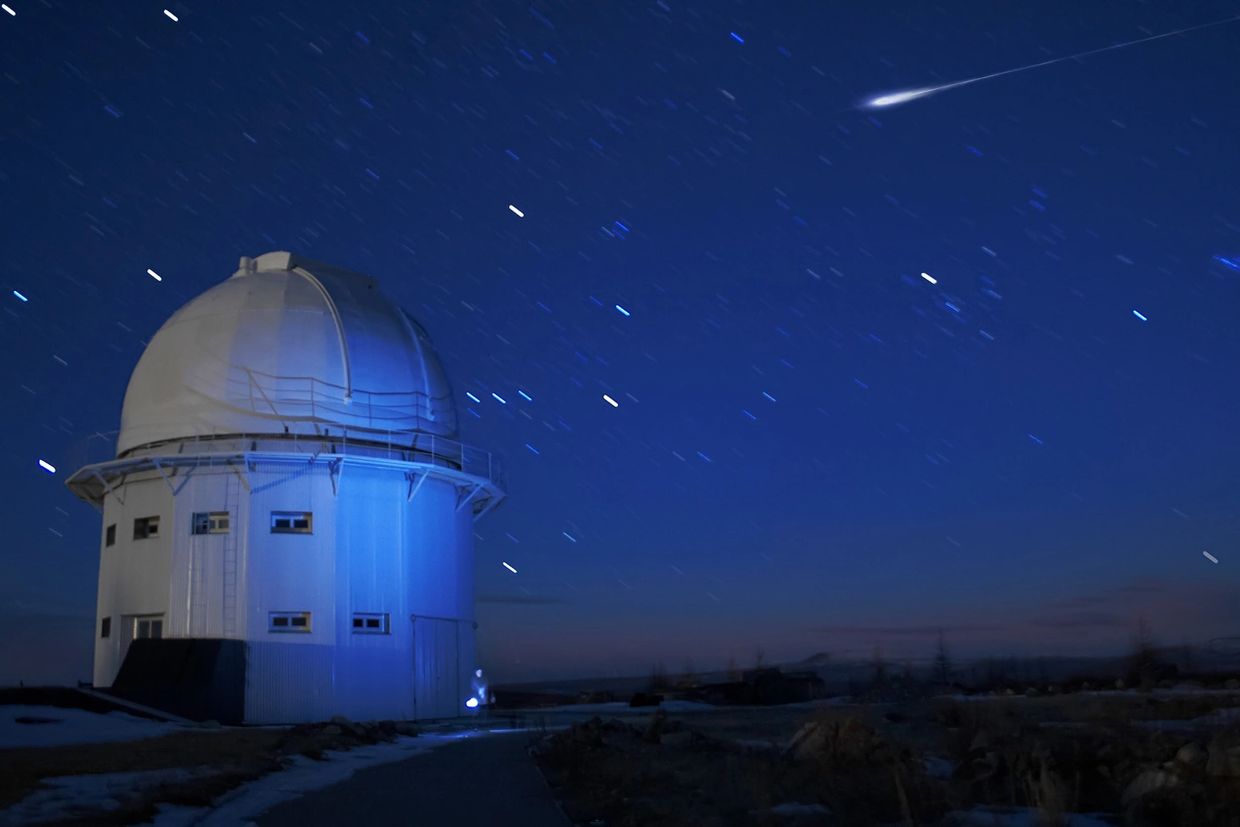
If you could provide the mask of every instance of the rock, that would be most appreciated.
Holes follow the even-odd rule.
[[[1235,678],[1231,678],[1226,681],[1223,687],[1228,690],[1240,690],[1240,679]]]
[[[989,749],[991,745],[991,740],[989,734],[984,730],[979,730],[975,735],[971,742],[968,750],[970,753],[977,752],[983,752]]]
[[[1208,759],[1208,755],[1206,751],[1202,746],[1195,742],[1191,742],[1184,745],[1177,751],[1174,759],[1175,763],[1179,764],[1192,769],[1198,769],[1204,767]]]
[[[1174,788],[1181,783],[1179,777],[1173,773],[1163,769],[1147,769],[1139,774],[1128,786],[1122,794],[1122,802],[1125,807],[1145,796],[1155,791]]]
[[[339,715],[331,717],[329,723],[340,725],[350,724],[352,722],[347,717]]]
[[[1217,739],[1210,747],[1206,770],[1209,775],[1217,777],[1234,778],[1240,778],[1240,746],[1224,747]]]
[[[407,721],[399,721],[395,723],[395,732],[399,735],[411,737],[419,735],[417,727],[413,722]]]
[[[323,734],[330,736],[336,736],[342,734],[343,731],[340,725],[334,724],[329,724],[322,729]]]
[[[1117,678],[1114,684],[1115,689],[1120,690],[1124,690],[1126,687],[1126,682],[1121,678]]]

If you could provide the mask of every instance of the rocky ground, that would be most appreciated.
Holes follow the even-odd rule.
[[[1184,690],[952,698],[832,706],[818,709],[723,709],[716,713],[679,716],[659,713],[640,719],[596,719],[544,737],[536,749],[540,764],[574,823],[599,827],[630,825],[836,825],[1075,824],[1240,826],[1240,693]]]

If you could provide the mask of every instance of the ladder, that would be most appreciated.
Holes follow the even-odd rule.
[[[225,486],[225,507],[229,515],[229,531],[223,535],[222,564],[222,638],[238,638],[237,618],[238,610],[238,578],[237,532],[243,529],[238,523],[239,510],[239,482],[235,474],[227,472]]]

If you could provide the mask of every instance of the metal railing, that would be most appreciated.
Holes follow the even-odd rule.
[[[490,481],[502,490],[506,488],[506,479],[500,458],[489,452],[453,439],[426,433],[401,430],[351,430],[340,428],[317,433],[260,434],[223,432],[194,434],[140,445],[126,451],[123,457],[117,457],[116,445],[119,432],[98,432],[77,443],[69,458],[74,469],[116,459],[174,455],[206,455],[224,453],[284,453],[308,455],[346,455],[376,457],[407,462],[420,462],[455,470]]]

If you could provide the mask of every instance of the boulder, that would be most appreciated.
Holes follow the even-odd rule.
[[[1122,794],[1122,802],[1125,807],[1155,791],[1171,789],[1177,787],[1181,782],[1177,775],[1164,769],[1147,769],[1140,773],[1128,786]]]
[[[1206,768],[1209,775],[1217,777],[1230,778],[1240,778],[1240,746],[1225,746],[1217,740],[1210,747]]]
[[[329,724],[322,729],[323,735],[334,736],[341,735],[343,731],[341,726],[334,724]]]
[[[1208,755],[1205,749],[1199,744],[1195,742],[1189,742],[1181,747],[1175,754],[1174,761],[1177,764],[1190,769],[1199,769],[1204,767],[1208,759]]]

